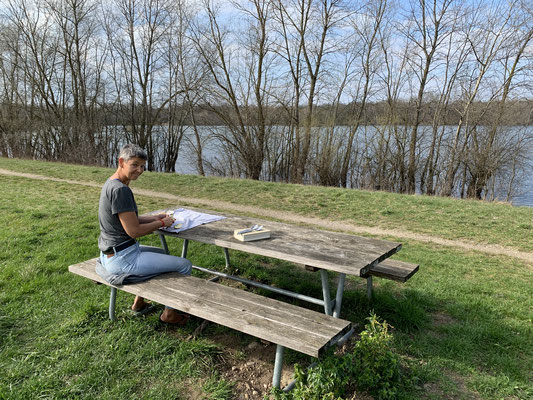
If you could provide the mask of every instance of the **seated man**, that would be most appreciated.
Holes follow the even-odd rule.
[[[147,156],[146,152],[136,145],[129,144],[123,147],[119,155],[117,171],[104,183],[101,193],[98,212],[100,231],[98,243],[100,251],[100,261],[104,269],[111,274],[122,274],[142,276],[151,276],[161,273],[174,271],[183,274],[190,275],[192,265],[189,260],[155,251],[148,247],[140,246],[135,239],[150,233],[162,227],[170,227],[174,219],[164,214],[152,216],[138,216],[137,206],[132,192],[129,186],[130,182],[137,179],[144,172]],[[187,322],[188,316],[180,313],[173,309],[166,307],[160,317],[160,321],[182,325]],[[132,310],[139,311],[145,308],[147,304],[142,297],[137,296],[132,306]]]

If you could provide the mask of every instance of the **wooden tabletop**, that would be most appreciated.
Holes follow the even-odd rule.
[[[192,210],[205,213],[225,216],[225,219],[198,226],[181,232],[175,233],[159,230],[163,235],[181,238],[264,256],[357,276],[362,276],[373,266],[389,257],[400,250],[402,244],[383,240],[310,228],[265,220],[252,217],[245,217],[187,207]],[[261,225],[266,229],[271,230],[271,238],[248,242],[241,242],[233,237],[234,230],[250,227],[256,224]],[[159,210],[151,214],[161,213],[167,210]],[[168,208],[172,211],[177,208]]]

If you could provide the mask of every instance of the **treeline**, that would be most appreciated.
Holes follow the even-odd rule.
[[[226,106],[218,106],[198,104],[192,106],[181,104],[174,109],[150,110],[153,115],[157,115],[157,125],[166,125],[175,114],[180,115],[180,121],[189,126],[195,124],[199,126],[222,126],[224,122],[220,115],[232,111]],[[517,100],[507,102],[505,106],[510,115],[514,115],[515,119],[507,122],[515,126],[533,126],[533,100]],[[103,105],[96,110],[97,115],[96,119],[103,125],[111,125],[130,126],[130,119],[126,109],[116,110],[110,114],[108,110],[113,109],[113,105]],[[366,112],[361,121],[361,125],[379,125],[387,115],[387,102],[370,102],[365,105]],[[316,105],[315,115],[313,119],[313,126],[320,127],[330,126],[331,104]],[[402,124],[407,125],[412,124],[412,118],[417,111],[414,102],[398,100],[397,105]],[[461,115],[458,111],[460,103],[454,103],[448,105],[447,109],[441,111],[443,125],[457,125],[460,121]],[[338,126],[348,126],[352,123],[353,109],[361,105],[345,104],[340,104],[336,121]],[[480,102],[472,105],[472,114],[477,114],[483,125],[483,115],[490,115],[496,112],[501,105],[497,102],[486,103]],[[421,105],[420,120],[420,125],[427,126],[432,124],[435,112],[439,105],[435,102],[428,102]],[[280,116],[275,121],[271,121],[274,125],[286,126],[290,124],[291,120],[281,107],[268,107],[267,113]],[[254,107],[250,107],[252,114],[247,122],[256,125],[259,121],[252,119],[257,112]],[[39,110],[35,109],[35,113],[41,115],[47,115],[47,109]],[[20,105],[20,110],[16,111],[13,106],[10,111],[23,113],[25,108]],[[301,106],[301,113],[305,113],[305,108]],[[490,123],[489,118],[485,123]]]
[[[269,180],[480,198],[492,198],[498,193],[513,197],[521,180],[528,172],[532,138],[533,10],[527,0],[409,0],[237,0],[233,1],[137,0],[6,0],[0,10],[0,155],[113,166],[121,143],[134,142],[147,149],[149,169],[173,172],[185,140],[199,175],[213,173]],[[204,148],[216,143],[218,155],[213,158],[206,157]]]
[[[166,125],[175,114],[179,115],[182,122],[188,126],[195,124],[199,126],[222,126],[224,122],[220,115],[232,111],[226,106],[217,106],[198,104],[192,106],[183,104],[174,109],[150,110],[153,115],[157,115],[156,124],[161,125]],[[504,105],[510,114],[516,117],[511,121],[507,122],[513,126],[533,126],[533,100],[517,100],[508,102]],[[114,105],[103,105],[97,109],[95,118],[102,125],[117,125],[125,127],[129,126],[131,121],[126,108],[108,113]],[[387,102],[370,102],[365,105],[366,111],[360,125],[378,125],[386,118]],[[416,112],[416,108],[414,102],[398,100],[397,105],[402,124],[410,125]],[[313,126],[320,127],[330,126],[331,104],[317,105],[313,122]],[[446,125],[458,125],[461,115],[458,111],[460,103],[453,103],[448,105],[448,109],[440,111],[442,115],[441,124]],[[338,126],[348,126],[352,123],[353,109],[361,105],[345,104],[340,104],[336,121]],[[428,102],[421,105],[420,120],[420,126],[428,126],[432,124],[435,112],[439,105],[435,102]],[[472,114],[478,114],[482,125],[484,123],[482,115],[490,115],[496,112],[501,105],[497,102],[486,103],[480,102],[472,105]],[[268,113],[280,116],[276,121],[271,121],[274,125],[285,126],[290,124],[291,120],[281,107],[268,107]],[[25,113],[25,105],[11,105],[9,110],[4,110],[4,115],[9,112],[15,115]],[[35,107],[34,113],[41,117],[47,115],[47,110]],[[254,124],[259,122],[252,118],[257,111],[250,107],[252,114],[247,123]],[[301,106],[301,114],[306,110]],[[5,106],[0,103],[0,108]],[[490,123],[489,118],[485,123]]]

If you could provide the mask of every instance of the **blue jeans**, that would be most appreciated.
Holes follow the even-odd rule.
[[[151,275],[168,272],[177,272],[186,275],[191,275],[192,263],[187,259],[171,255],[165,254],[163,249],[149,246],[141,246],[137,243],[129,247],[116,253],[112,257],[108,257],[101,252],[100,259],[103,267],[110,273],[117,274]]]

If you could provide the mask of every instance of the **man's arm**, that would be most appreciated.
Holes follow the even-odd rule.
[[[143,224],[155,221],[159,221],[167,216],[167,214],[163,213],[155,215],[142,215],[138,217],[139,223],[142,224]]]
[[[155,216],[149,216],[151,220],[150,221],[146,221],[145,217],[138,217],[134,211],[125,212],[119,213],[118,216],[124,229],[129,236],[133,238],[141,237],[150,233],[164,226],[167,227],[171,226],[173,222],[172,218],[165,215],[165,218],[160,219]]]

